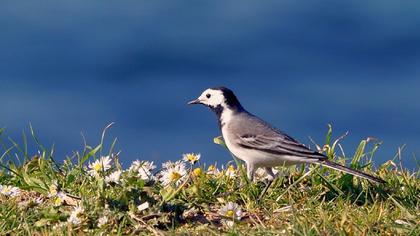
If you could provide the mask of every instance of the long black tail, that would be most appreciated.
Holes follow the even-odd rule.
[[[380,178],[367,174],[361,171],[355,170],[345,166],[332,162],[326,159],[322,159],[318,162],[317,163],[328,167],[336,170],[340,171],[359,177],[370,180],[377,183],[386,183],[385,181]]]

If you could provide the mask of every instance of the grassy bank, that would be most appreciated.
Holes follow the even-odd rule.
[[[21,146],[11,140],[1,142],[5,153],[1,156],[0,185],[0,235],[11,234],[25,235],[48,234],[154,234],[158,235],[175,234],[236,234],[259,235],[265,234],[326,235],[348,234],[353,235],[420,235],[420,189],[419,172],[409,172],[400,165],[401,151],[392,159],[374,169],[372,165],[374,155],[380,144],[370,139],[362,140],[356,151],[345,152],[339,143],[341,138],[333,140],[331,128],[326,135],[325,145],[316,146],[335,161],[383,178],[387,183],[382,185],[374,184],[342,173],[317,166],[277,168],[279,177],[260,199],[264,186],[264,173],[258,172],[258,182],[248,183],[243,167],[239,162],[233,161],[222,166],[206,165],[204,156],[200,158],[199,154],[173,154],[181,160],[157,166],[149,160],[134,161],[127,169],[122,168],[118,154],[113,151],[113,147],[102,147],[104,135],[97,146],[85,145],[84,149],[66,158],[64,162],[57,162],[53,151],[43,147],[32,132],[33,140],[38,143],[39,151],[31,153],[27,150],[25,140]],[[222,139],[214,139],[215,143],[223,145]]]

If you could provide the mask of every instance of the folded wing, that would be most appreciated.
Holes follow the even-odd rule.
[[[279,155],[298,156],[296,157],[310,158],[319,160],[322,159],[326,159],[326,157],[322,154],[312,150],[290,137],[284,134],[279,133],[279,134],[274,136],[260,135],[247,134],[238,136],[238,145],[244,148],[262,151],[272,154]]]

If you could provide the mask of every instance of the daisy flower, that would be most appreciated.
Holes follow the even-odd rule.
[[[20,189],[18,187],[14,187],[9,185],[0,185],[0,193],[3,195],[10,197],[15,197],[19,195],[20,193]]]
[[[108,223],[108,218],[107,216],[103,216],[99,218],[98,221],[98,225],[97,223],[98,228],[102,228],[104,226]]]
[[[87,166],[91,169],[87,171],[92,176],[96,177],[100,177],[100,173],[104,172],[111,168],[111,164],[110,166],[111,160],[109,156],[104,156],[106,157],[102,157],[94,162],[89,164],[89,166]]]
[[[162,164],[163,169],[162,170],[160,180],[162,184],[166,186],[170,184],[175,184],[176,186],[180,184],[184,181],[187,176],[187,173],[184,162],[180,161],[178,161],[174,163],[170,161],[167,162]]]
[[[76,226],[81,224],[81,219],[77,216],[73,214],[71,214],[70,217],[69,217],[67,222],[73,225],[77,225]]]
[[[136,160],[135,161],[134,160],[129,168],[129,171],[133,172],[137,172],[139,168],[148,164],[149,163],[151,163],[153,166],[153,162],[144,161]]]
[[[66,194],[65,193],[60,191],[60,192],[57,193],[54,197],[54,206],[60,206],[64,203],[66,196]]]
[[[216,176],[220,174],[220,170],[218,169],[217,168],[215,165],[210,165],[208,168],[206,173],[209,175],[214,175]]]
[[[145,161],[141,161],[137,160],[133,162],[129,169],[129,171],[133,172],[137,172],[137,175],[140,179],[148,181],[149,180],[153,180],[154,178],[153,174],[150,172],[156,168],[156,167],[153,162]]]
[[[82,220],[81,220],[80,216],[83,214],[84,210],[81,206],[76,206],[71,213],[69,218],[68,218],[67,222],[73,225],[80,225]]]
[[[237,203],[229,202],[227,204],[220,209],[219,214],[224,217],[227,218],[234,220],[240,220],[242,215],[242,211],[240,206]]]
[[[237,177],[236,176],[236,170],[234,166],[233,165],[229,165],[227,169],[226,170],[225,175],[232,179],[233,178]]]
[[[175,166],[176,162],[177,163],[181,161],[176,161],[175,163],[171,161],[167,161],[167,162],[162,163],[162,169],[167,169],[172,167]]]
[[[196,153],[185,153],[187,154],[183,154],[183,160],[186,162],[188,162],[193,165],[194,164],[200,159],[201,155],[200,153],[194,154]]]
[[[118,184],[120,181],[120,177],[122,172],[119,170],[117,171],[116,171],[105,177],[105,182],[108,183],[114,183]]]
[[[49,190],[48,197],[52,197],[57,195],[58,193],[58,186],[56,182],[55,181],[49,186]]]

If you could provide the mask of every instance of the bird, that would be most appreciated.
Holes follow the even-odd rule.
[[[231,153],[236,157],[245,162],[246,166],[248,179],[252,182],[254,178],[255,171],[259,168],[263,168],[267,174],[268,181],[272,182],[276,177],[273,171],[273,167],[280,166],[288,166],[298,164],[317,164],[378,183],[386,183],[382,179],[358,170],[353,169],[329,160],[327,156],[319,152],[312,150],[287,134],[271,125],[267,122],[247,111],[241,104],[233,91],[225,87],[215,87],[206,89],[197,99],[188,102],[189,105],[200,104],[209,107],[216,114],[224,142]]]

